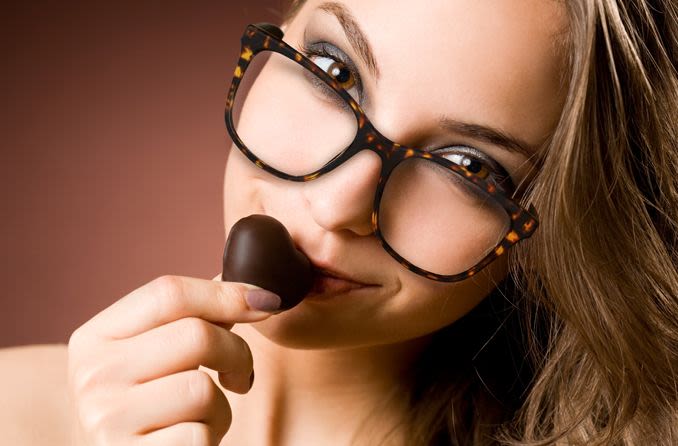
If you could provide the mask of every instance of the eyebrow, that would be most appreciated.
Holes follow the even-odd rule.
[[[365,34],[349,10],[343,5],[336,2],[324,2],[317,9],[334,15],[340,23],[349,42],[353,48],[358,54],[372,74],[377,80],[379,77],[379,68],[368,40]]]
[[[442,129],[459,134],[463,136],[487,143],[504,147],[508,151],[522,154],[528,157],[534,156],[537,151],[537,147],[507,133],[498,129],[478,124],[470,123],[459,121],[443,115],[439,120],[439,124]]]

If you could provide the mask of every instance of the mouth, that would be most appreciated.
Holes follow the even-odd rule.
[[[311,290],[305,298],[317,296],[326,298],[332,296],[348,293],[359,290],[378,287],[380,285],[361,282],[347,274],[335,271],[326,267],[322,267],[312,262],[313,268],[313,284]]]

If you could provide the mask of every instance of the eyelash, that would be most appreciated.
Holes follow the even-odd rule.
[[[497,162],[481,151],[473,147],[464,145],[452,145],[437,149],[429,151],[443,157],[447,153],[458,154],[463,157],[467,157],[473,161],[479,161],[489,172],[487,176],[496,184],[507,192],[513,192],[515,188],[512,179],[505,169]],[[363,84],[359,71],[356,66],[346,54],[334,45],[328,42],[320,41],[321,42],[302,43],[299,48],[300,52],[312,61],[314,57],[320,57],[329,59],[339,63],[346,67],[355,80],[355,86],[358,98],[352,95],[359,104],[363,104],[364,100]],[[330,88],[318,79],[314,77],[317,82],[314,82],[314,86],[321,88]],[[450,149],[461,148],[467,149],[459,152]],[[347,106],[343,100],[340,100],[342,106]],[[453,162],[450,158],[445,158]],[[462,165],[464,163],[455,163]]]

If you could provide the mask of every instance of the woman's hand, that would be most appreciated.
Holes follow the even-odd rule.
[[[70,337],[68,349],[69,392],[74,422],[74,445],[199,446],[218,445],[230,426],[232,412],[223,393],[208,374],[198,369],[200,365],[219,371],[219,380],[222,386],[237,393],[245,393],[250,389],[253,370],[251,351],[244,340],[229,331],[234,323],[261,321],[271,314],[250,309],[244,299],[250,285],[172,276],[163,276],[137,289],[98,314],[76,330]]]

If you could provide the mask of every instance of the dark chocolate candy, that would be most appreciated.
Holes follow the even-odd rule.
[[[254,214],[244,218],[235,223],[228,236],[224,251],[222,280],[227,281],[249,283],[273,292],[281,297],[281,310],[289,309],[298,304],[311,289],[313,282],[313,271],[311,263],[305,255],[296,248],[290,235],[282,223],[270,216]]]

